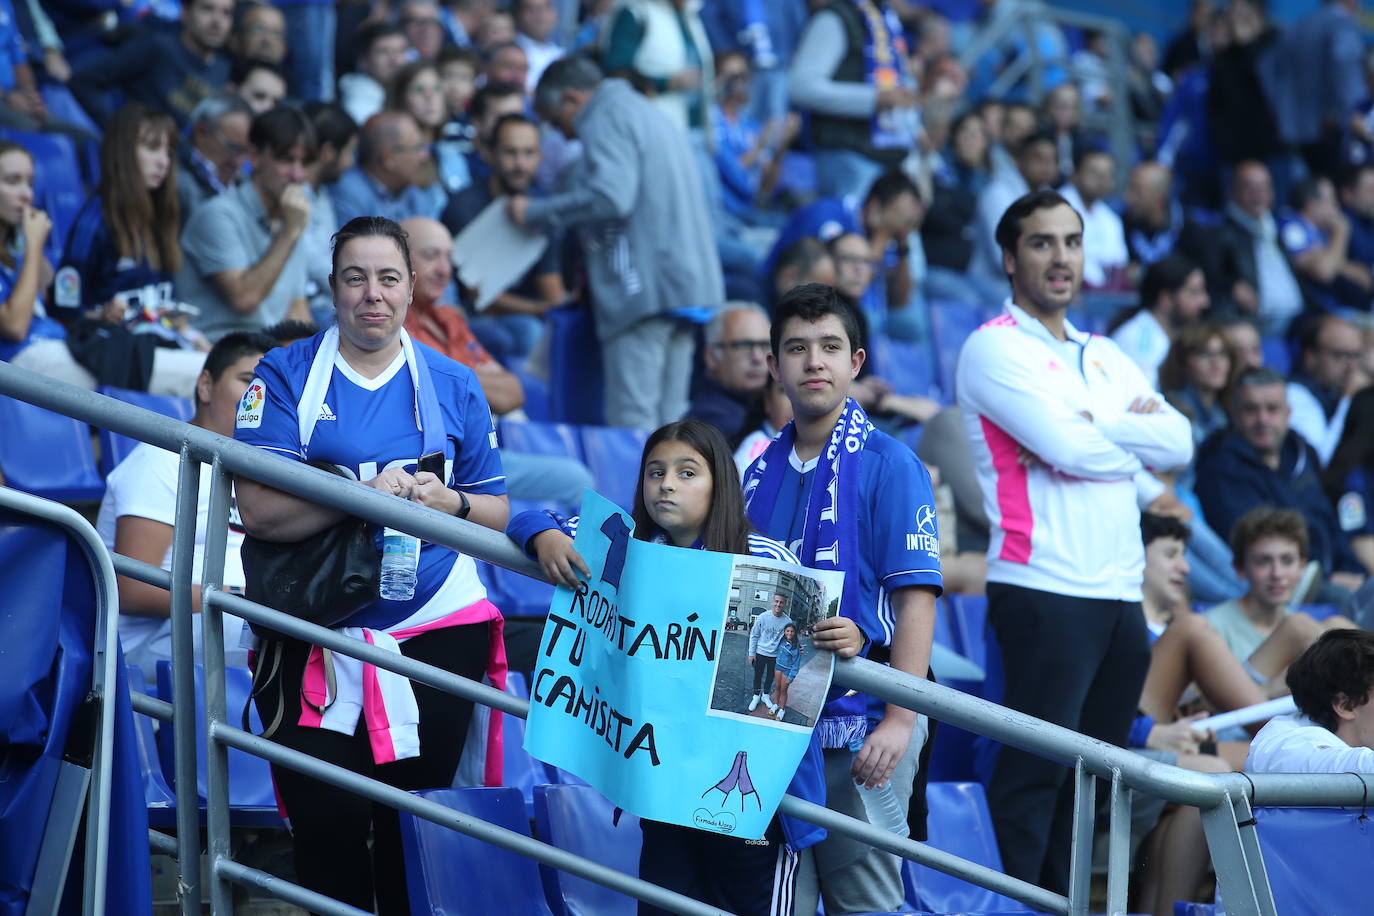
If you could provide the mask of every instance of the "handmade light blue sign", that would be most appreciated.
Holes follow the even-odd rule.
[[[592,575],[576,593],[560,586],[554,594],[533,677],[525,747],[536,758],[579,776],[619,806],[639,817],[752,839],[762,837],[806,749],[833,672],[833,655],[813,649],[808,637],[817,619],[835,614],[843,576],[766,559],[679,548],[632,539],[633,521],[606,499],[587,492],[575,542]],[[787,692],[778,692],[766,652],[771,648],[781,660],[773,665],[791,672]],[[749,639],[754,629],[760,634],[791,631],[790,651],[780,643]],[[756,655],[764,662],[766,700],[755,701]]]

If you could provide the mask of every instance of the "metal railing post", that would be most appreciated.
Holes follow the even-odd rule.
[[[183,446],[180,455],[171,565],[170,600],[174,718],[172,724],[173,733],[178,857],[178,897],[183,916],[199,916],[201,911],[200,856],[197,779],[194,664],[193,612],[191,590],[199,485],[199,464],[192,456],[189,446]]]
[[[208,873],[211,914],[229,916],[233,909],[233,892],[229,882],[213,865],[231,856],[229,807],[228,749],[213,737],[215,724],[227,721],[225,655],[222,610],[205,597],[221,588],[229,521],[229,509],[232,481],[217,457],[211,465],[211,480],[201,588],[202,599],[200,612],[203,652],[205,695],[205,737],[207,792],[207,854],[211,867]]]
[[[1123,916],[1127,913],[1130,863],[1131,817],[1132,791],[1125,785],[1119,768],[1113,768],[1111,776],[1108,858],[1107,916]]]
[[[1218,883],[1218,892],[1224,899],[1228,916],[1278,916],[1254,832],[1254,818],[1244,794],[1228,794],[1221,803],[1202,812],[1203,825]]]
[[[1088,916],[1091,888],[1094,824],[1096,807],[1095,800],[1096,779],[1086,766],[1083,758],[1079,757],[1075,762],[1073,775],[1074,795],[1069,885],[1069,916]]]

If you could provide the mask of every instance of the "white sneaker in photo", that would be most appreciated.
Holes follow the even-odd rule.
[[[778,720],[783,720],[785,712],[785,707],[779,707],[776,711],[775,715]]]
[[[752,712],[756,709],[759,704],[761,697],[760,695],[754,695],[748,705],[748,710]]]
[[[771,713],[776,713],[778,709],[777,705],[772,701],[770,697],[765,696],[762,698],[763,702]]]

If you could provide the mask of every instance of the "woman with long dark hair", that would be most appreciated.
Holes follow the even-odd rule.
[[[754,532],[745,513],[740,481],[728,444],[717,428],[696,419],[665,424],[649,436],[643,451],[632,511],[636,539],[685,547],[798,562],[788,547]],[[641,819],[644,836],[639,876],[732,912],[755,913],[790,912],[797,852],[821,839],[821,832],[810,824],[776,816],[762,843]],[[533,556],[556,584],[576,589],[590,569],[573,545],[578,518],[562,521],[547,512],[532,511],[515,516],[507,530],[508,535]],[[794,776],[788,791],[815,798],[824,773],[818,744],[815,739]],[[863,640],[856,625],[844,617],[820,621],[818,627],[842,628],[848,639],[835,654],[846,658],[856,654]],[[641,904],[640,914],[656,914],[662,911]]]
[[[193,390],[209,344],[187,327],[191,312],[176,299],[174,278],[182,260],[178,236],[180,221],[176,176],[177,127],[169,114],[131,102],[119,110],[108,125],[101,146],[101,180],[95,194],[87,200],[73,223],[55,283],[54,303],[74,322],[68,341],[73,355],[100,383],[184,397]]]

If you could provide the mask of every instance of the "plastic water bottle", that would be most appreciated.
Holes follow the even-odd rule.
[[[883,786],[870,789],[862,786],[856,787],[868,821],[871,825],[904,838],[909,837],[909,827],[906,814],[903,810],[897,796],[891,778]],[[858,737],[850,741],[850,751],[857,752],[863,747],[864,737]]]
[[[384,533],[380,572],[380,597],[385,600],[406,601],[413,599],[416,586],[420,544],[419,537],[386,527]]]

